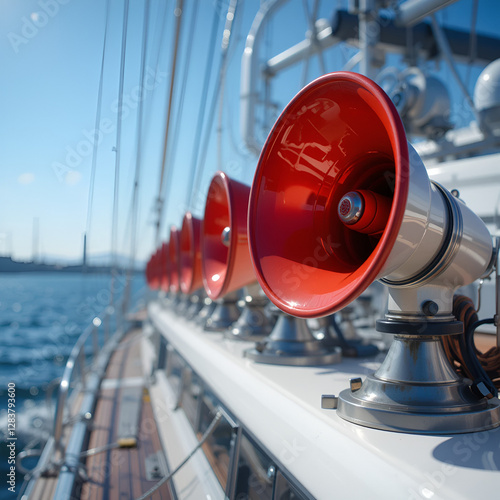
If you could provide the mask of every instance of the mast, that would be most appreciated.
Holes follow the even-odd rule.
[[[83,251],[82,262],[82,266],[85,270],[87,263],[87,235],[85,231],[83,239]]]
[[[39,258],[39,219],[38,217],[34,217],[33,222],[32,245],[32,261],[34,262],[38,262]]]

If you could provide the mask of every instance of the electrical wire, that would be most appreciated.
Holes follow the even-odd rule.
[[[482,382],[492,396],[496,396],[500,385],[500,348],[494,347],[484,353],[480,352],[475,346],[474,337],[475,330],[481,325],[495,323],[493,318],[479,320],[472,299],[462,295],[455,295],[453,303],[453,315],[464,324],[464,334],[443,337],[442,342],[446,356],[454,368],[459,374],[472,380],[477,387]]]
[[[495,320],[492,318],[488,318],[474,323],[470,326],[466,335],[467,348],[472,352],[475,352],[477,361],[479,365],[486,375],[485,379],[485,383],[495,397],[499,396],[497,389],[500,389],[500,348],[496,346],[492,347],[487,351],[483,353],[476,349],[474,342],[474,331],[480,326],[484,324],[494,324]]]

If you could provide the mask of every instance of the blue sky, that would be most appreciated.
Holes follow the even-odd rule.
[[[102,0],[0,0],[0,59],[2,67],[0,88],[0,256],[11,250],[15,259],[31,258],[33,250],[33,224],[36,219],[39,226],[39,251],[43,254],[76,257],[81,255],[82,241],[87,221],[88,199],[97,98],[104,31],[106,2]],[[154,248],[153,207],[158,188],[174,26],[172,1],[151,0],[151,20],[148,34],[147,77],[143,94],[145,114],[138,237],[140,258],[145,259]],[[195,32],[188,32],[194,1],[185,0],[178,78],[182,79],[188,39],[193,45],[186,87],[182,120],[174,119],[175,147],[169,161],[174,170],[162,233],[165,238],[169,224],[179,225],[188,206],[189,187],[187,181],[192,163],[195,133],[206,60],[211,49],[208,43],[214,11],[220,17],[227,9],[228,0],[200,0]],[[123,0],[110,0],[110,18],[108,22],[108,45],[106,50],[100,136],[89,246],[91,254],[110,251],[117,119],[118,80]],[[251,183],[257,158],[246,151],[239,135],[239,76],[242,48],[259,2],[240,0],[233,40],[234,48],[229,54],[227,94],[223,113],[230,123],[223,131],[222,164],[218,164],[216,140],[210,141],[199,192],[190,208],[198,216],[202,215],[204,196],[211,177],[219,167],[242,182]],[[135,138],[143,5],[141,0],[131,0],[124,89],[119,208],[118,247],[123,254],[128,251],[128,219],[135,164],[136,145]],[[273,34],[280,34],[278,46],[270,46],[270,54],[302,39],[307,27],[301,1],[293,0],[288,7],[292,22],[273,24]],[[500,12],[499,1],[480,0],[477,27],[482,32],[495,33]],[[300,89],[302,67],[282,76],[277,111]],[[452,24],[466,26],[470,21],[471,0],[464,0],[440,13],[440,19]],[[326,59],[328,72],[339,69],[350,53],[342,50]],[[219,28],[213,66],[218,69],[222,28]],[[306,76],[307,82],[319,75],[317,63],[313,63]],[[332,2],[323,0],[321,10],[329,18]],[[165,5],[167,9],[165,30],[160,38]],[[215,78],[213,74],[208,96],[211,100]]]

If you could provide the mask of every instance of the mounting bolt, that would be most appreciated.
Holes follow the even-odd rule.
[[[321,408],[324,409],[337,409],[338,403],[338,397],[334,395],[322,395],[321,400]]]
[[[475,383],[471,386],[471,390],[477,394],[478,396],[490,399],[494,396],[491,392],[487,387],[484,382],[480,381],[479,383]]]
[[[451,192],[452,196],[456,197],[454,198],[459,198],[460,196],[459,190],[457,189],[452,189]]]
[[[268,479],[272,479],[275,475],[276,473],[276,469],[274,465],[270,465],[267,471],[267,475]]]
[[[350,388],[352,392],[355,392],[362,388],[362,379],[359,377],[355,378],[351,378],[350,381]]]
[[[421,309],[424,315],[427,316],[434,316],[438,313],[439,309],[439,308],[438,304],[431,300],[428,300],[422,303]]]

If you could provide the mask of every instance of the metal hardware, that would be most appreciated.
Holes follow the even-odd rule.
[[[223,331],[230,327],[240,316],[240,311],[237,305],[239,298],[237,292],[232,292],[222,298],[215,301],[215,307],[211,315],[207,318],[204,326],[204,330],[209,331]]]
[[[270,480],[271,479],[275,476],[276,472],[276,469],[274,465],[270,465],[267,471],[267,476]]]
[[[355,378],[351,378],[350,381],[350,388],[352,392],[354,392],[360,390],[362,386],[362,379],[359,377]]]
[[[324,409],[337,409],[338,405],[338,397],[334,395],[322,395],[321,400],[321,408]]]
[[[438,313],[439,309],[439,306],[434,301],[430,300],[425,300],[427,301],[424,301],[421,307],[422,313],[426,316],[434,316]]]
[[[440,192],[446,205],[448,213],[448,223],[443,243],[437,255],[434,259],[424,270],[409,278],[399,281],[394,281],[384,278],[380,279],[379,281],[390,287],[406,287],[420,285],[424,285],[445,271],[453,261],[459,249],[463,234],[463,217],[455,199],[446,189],[436,182],[431,180],[431,184]]]
[[[338,399],[338,415],[347,420],[368,427],[384,430],[422,434],[452,434],[492,429],[500,425],[500,403],[497,398],[487,399],[479,394],[483,388],[478,387],[476,392],[469,385],[470,381],[457,375],[446,358],[439,337],[429,336],[419,338],[409,335],[396,335],[387,355],[379,369],[372,375],[366,377],[361,388],[355,391],[348,389],[341,392]]]
[[[444,7],[457,1],[458,0],[409,0],[397,6],[395,13],[396,15],[395,20],[397,25],[409,27],[412,26],[423,19],[427,16]]]
[[[254,289],[251,287],[247,287],[247,294],[244,299],[240,301],[241,314],[237,320],[225,333],[226,338],[240,340],[251,340],[249,341],[261,340],[270,334],[274,325],[274,321],[267,313],[265,307],[268,305],[269,301],[260,288]]]
[[[136,387],[122,387],[121,392],[120,412],[118,417],[117,434],[118,440],[126,440],[130,443],[128,447],[136,446],[139,430],[140,414],[142,406],[143,394],[143,385]]]
[[[221,240],[224,246],[228,247],[230,246],[231,232],[230,227],[225,227],[222,232],[221,235]]]
[[[300,366],[333,364],[341,362],[341,349],[337,347],[328,348],[324,342],[315,338],[308,326],[305,319],[295,317],[281,312],[270,335],[261,342],[258,342],[254,348],[245,351],[245,357],[259,363]]]
[[[146,479],[149,481],[156,481],[164,477],[168,470],[164,455],[161,450],[151,455],[145,457],[145,465]]]
[[[195,322],[199,324],[204,325],[209,317],[211,316],[215,309],[217,304],[208,297],[206,297],[201,301],[203,306],[199,310],[197,314],[193,314],[191,317]]]
[[[345,307],[338,313],[322,318],[317,318],[320,328],[312,332],[316,339],[322,340],[327,347],[337,346],[341,348],[342,356],[347,357],[371,356],[377,354],[379,351],[376,345],[365,342],[358,334],[353,324],[351,317],[351,308]],[[338,322],[335,315],[340,314],[341,318]],[[342,323],[342,328],[338,324]]]
[[[364,210],[364,202],[361,196],[355,191],[351,191],[342,197],[338,205],[338,214],[340,219],[344,224],[349,225],[354,224],[359,221],[363,214]]]
[[[472,385],[471,388],[474,392],[476,392],[481,396],[489,399],[493,397],[493,395],[489,389],[487,387],[484,382],[480,382]]]

